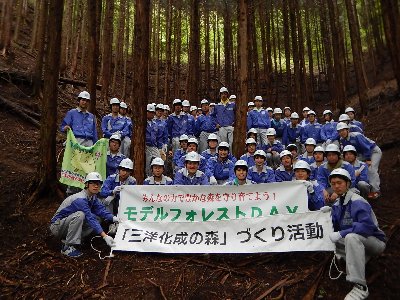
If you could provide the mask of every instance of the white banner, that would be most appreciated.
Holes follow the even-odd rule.
[[[304,212],[308,211],[308,201],[306,188],[303,182],[299,181],[238,186],[123,186],[119,208],[119,217],[123,220],[139,222],[160,222],[164,223],[175,222],[198,222],[231,220],[247,218],[257,218],[280,214]]]
[[[249,218],[236,220],[201,222],[176,222],[166,223],[125,221],[120,224],[115,238],[116,247],[112,250],[146,252],[177,253],[250,253],[273,252],[310,251],[334,251],[334,246],[328,236],[333,230],[330,213],[324,213],[317,211],[313,212],[279,215],[253,219]]]

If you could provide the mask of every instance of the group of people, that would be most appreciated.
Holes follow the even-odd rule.
[[[350,106],[339,117],[338,122],[334,121],[332,111],[326,109],[322,114],[322,122],[318,123],[317,113],[306,106],[302,112],[303,119],[289,107],[264,109],[262,96],[256,96],[253,102],[248,102],[247,125],[247,137],[241,141],[232,141],[235,122],[235,95],[230,95],[226,86],[220,89],[220,101],[215,104],[205,99],[201,100],[199,108],[190,105],[189,101],[176,99],[172,103],[172,114],[167,104],[147,104],[146,149],[146,172],[148,176],[142,184],[148,185],[246,185],[301,180],[307,188],[309,210],[331,211],[335,232],[329,237],[336,245],[336,256],[346,258],[347,280],[356,284],[346,299],[363,299],[369,295],[365,279],[365,264],[371,256],[381,253],[385,246],[385,235],[379,228],[368,200],[377,199],[380,195],[379,165],[382,154],[377,144],[364,135],[364,125],[355,119],[355,111]],[[82,253],[79,248],[82,238],[92,232],[100,234],[111,247],[115,244],[111,235],[118,220],[119,195],[123,185],[137,185],[132,173],[135,166],[129,157],[130,151],[133,123],[127,115],[127,104],[113,97],[110,101],[111,113],[103,117],[101,124],[104,137],[109,139],[109,149],[107,155],[107,177],[104,182],[99,173],[93,172],[88,174],[85,181],[85,189],[68,197],[62,204],[51,221],[50,228],[53,234],[63,240],[62,254],[78,258]],[[72,130],[79,143],[88,147],[97,141],[96,119],[87,109],[90,98],[89,92],[81,92],[78,96],[78,107],[69,111],[60,126],[61,131]],[[247,152],[237,159],[231,152],[233,142],[242,143]],[[104,232],[96,216],[103,218],[111,223],[109,235]],[[172,166],[170,174],[166,175],[166,165],[169,161]]]

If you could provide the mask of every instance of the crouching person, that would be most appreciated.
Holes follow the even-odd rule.
[[[98,217],[102,218],[111,222],[118,222],[118,218],[109,213],[101,202],[97,198],[102,183],[102,179],[100,174],[96,172],[90,172],[85,179],[85,189],[66,198],[62,203],[51,220],[50,229],[51,233],[56,237],[62,240],[62,246],[61,253],[70,257],[78,257],[83,254],[79,249],[83,238],[89,235],[93,231],[97,234],[101,235],[107,244],[111,247],[115,246],[114,239],[106,234],[103,230],[97,218]]]
[[[386,239],[385,235],[378,226],[377,220],[373,211],[370,205],[365,199],[349,190],[351,183],[351,177],[347,170],[339,168],[332,171],[329,177],[330,185],[339,198],[332,207],[332,220],[335,232],[331,233],[330,238],[336,247],[336,256],[346,260],[346,280],[355,284],[353,288],[344,299],[366,299],[369,294],[365,276],[365,266],[371,257],[381,254],[385,248],[385,243]],[[330,211],[329,207],[322,207],[321,211]]]

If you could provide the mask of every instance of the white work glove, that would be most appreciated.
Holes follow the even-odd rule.
[[[120,223],[121,221],[119,217],[115,216],[113,216],[113,222],[116,223]]]
[[[115,196],[115,194],[120,192],[122,190],[122,186],[117,186],[113,189],[113,193]]]
[[[329,237],[332,242],[335,243],[339,241],[342,237],[339,232],[334,232],[330,233]]]
[[[218,183],[215,177],[213,176],[211,176],[210,179],[210,185],[218,185]]]
[[[312,182],[308,181],[305,181],[304,183],[307,189],[307,192],[311,194],[312,193],[314,193],[314,188]]]
[[[332,143],[331,139],[327,139],[326,142],[327,146],[328,145]]]
[[[111,247],[111,248],[116,246],[116,244],[114,240],[111,236],[106,235],[106,236],[103,237],[103,238],[109,247]]]
[[[300,137],[297,137],[295,141],[297,142],[295,143],[299,143],[300,141]]]
[[[110,205],[110,203],[114,200],[114,196],[109,196],[107,197],[103,200],[103,204],[106,206]]]
[[[320,211],[324,213],[329,213],[331,211],[331,207],[329,206],[324,206],[320,208]]]
[[[162,148],[162,151],[166,153],[168,152],[168,145],[166,144],[164,144]]]

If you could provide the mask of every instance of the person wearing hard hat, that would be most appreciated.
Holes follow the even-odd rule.
[[[291,108],[287,106],[286,107],[285,106],[283,110],[283,114],[284,116],[283,120],[288,126],[291,122]]]
[[[151,169],[152,175],[148,177],[144,180],[143,185],[172,185],[173,181],[170,177],[166,176],[163,174],[164,170],[164,161],[160,158],[154,158],[151,163]]]
[[[175,169],[180,169],[184,167],[185,165],[185,158],[187,153],[194,152],[198,153],[198,140],[195,138],[189,138],[187,144],[187,149],[185,155],[183,156],[179,159],[176,167],[178,167]],[[207,162],[203,156],[199,155],[200,160],[199,161],[199,170],[203,172],[207,171],[206,170],[206,164]]]
[[[172,159],[174,168],[176,170],[178,169],[177,164],[178,166],[179,162],[184,155],[186,155],[187,151],[189,137],[185,134],[182,134],[179,138],[180,148],[175,151]]]
[[[109,149],[107,152],[106,173],[106,177],[107,177],[112,174],[116,173],[118,167],[121,161],[127,157],[120,152],[121,139],[119,135],[115,134],[110,137],[109,142]]]
[[[308,110],[308,117],[309,123],[303,127],[301,141],[303,145],[308,138],[313,138],[316,142],[317,144],[321,144],[324,142],[321,138],[321,128],[322,128],[321,124],[317,121],[316,117],[316,113],[314,111],[310,110],[309,112]]]
[[[206,150],[207,149],[208,139],[209,135],[217,132],[216,124],[214,123],[214,119],[211,117],[208,100],[204,99],[202,100],[201,101],[201,106],[202,114],[196,119],[195,126],[195,135],[199,137],[199,151],[200,153]]]
[[[167,120],[168,136],[171,142],[173,154],[179,147],[179,137],[184,134],[192,137],[194,128],[193,129],[194,122],[191,121],[192,117],[186,114],[182,110],[182,101],[179,99],[174,99],[173,103],[173,107],[174,113],[170,114]]]
[[[97,198],[102,183],[102,179],[100,174],[96,172],[87,173],[85,180],[85,189],[79,192],[66,198],[61,204],[52,218],[50,223],[50,230],[53,235],[62,241],[62,246],[61,253],[67,256],[76,258],[82,255],[80,248],[83,239],[93,232],[102,236],[105,241],[110,247],[114,247],[115,243],[114,239],[106,234],[98,221],[98,217],[106,220],[110,222],[119,222],[119,218],[108,212],[102,203]]]
[[[299,125],[303,127],[307,125],[309,123],[308,114],[308,113],[311,109],[308,107],[304,107],[302,111],[303,119],[300,123]]]
[[[237,98],[236,95],[233,94],[229,96],[229,101],[234,102],[235,102]]]
[[[229,93],[227,87],[222,87],[220,90],[220,102],[215,106],[213,111],[211,115],[218,130],[218,134],[220,138],[220,141],[228,142],[230,147],[230,151],[232,151],[233,136],[235,120],[235,114],[236,106],[234,102],[230,102],[228,98]]]
[[[210,106],[209,104],[210,108],[210,113],[212,113],[214,109],[216,104],[214,102],[210,102]]]
[[[252,138],[248,138],[246,141],[246,150],[247,152],[240,157],[240,160],[242,160],[246,161],[248,167],[251,167],[255,165],[254,156],[255,151],[257,150],[257,145],[256,140]]]
[[[96,125],[96,118],[92,113],[88,112],[88,108],[90,100],[90,95],[87,91],[79,92],[78,99],[78,107],[68,111],[60,126],[60,131],[65,132],[71,129],[78,143],[84,146],[92,146],[98,139]]]
[[[305,161],[309,164],[311,165],[315,160],[314,159],[314,150],[317,145],[315,139],[313,138],[308,138],[304,143],[306,151],[299,157],[300,160],[304,160]]]
[[[175,175],[174,181],[174,185],[209,185],[209,181],[207,177],[203,172],[199,170],[200,158],[201,160],[200,156],[197,152],[193,151],[185,154],[185,167],[177,171]]]
[[[120,192],[124,185],[136,185],[136,179],[131,175],[133,171],[133,161],[128,158],[124,158],[121,162],[118,167],[118,172],[107,177],[102,187],[99,195],[103,198],[103,204],[117,217],[120,198]]]
[[[375,196],[371,192],[372,188],[369,183],[368,172],[368,166],[366,163],[362,162],[357,159],[357,152],[356,148],[352,145],[348,145],[343,148],[343,154],[344,160],[351,164],[355,170],[356,184],[357,189],[360,191],[360,195],[365,198],[369,198]]]
[[[303,128],[298,124],[299,122],[299,115],[295,112],[293,112],[290,116],[290,123],[286,126],[284,131],[283,133],[282,142],[284,145],[295,144],[297,145],[299,152],[303,152],[302,151],[301,137]]]
[[[267,129],[271,127],[271,121],[268,112],[262,107],[263,101],[262,96],[256,96],[254,99],[255,104],[255,108],[248,112],[247,119],[247,130],[252,128],[256,128],[258,132],[257,136],[258,138],[257,142],[262,146],[268,143],[267,133]]]
[[[127,115],[127,111],[128,107],[126,103],[124,102],[120,102],[119,112],[120,114],[125,120],[127,124],[126,131],[127,131],[125,136],[121,142],[121,153],[123,153],[126,157],[130,157],[131,141],[132,134],[133,130],[133,122],[131,118]]]
[[[295,180],[303,180],[305,185],[307,189],[308,203],[308,210],[313,211],[318,210],[325,205],[324,197],[323,193],[323,189],[318,183],[310,181],[311,169],[310,165],[305,161],[300,160],[295,163],[293,168],[294,170]]]
[[[182,109],[185,114],[190,114],[190,108],[191,106],[189,101],[187,100],[183,100],[182,103],[182,107],[183,107]]]
[[[160,156],[165,158],[167,154],[168,150],[168,133],[166,120],[163,117],[164,105],[162,104],[157,104],[155,108],[155,115],[154,120],[158,126],[158,131],[157,140],[158,138],[160,149],[159,147]]]
[[[161,157],[160,149],[162,149],[164,140],[160,139],[160,129],[163,133],[163,130],[157,123],[154,119],[155,113],[155,107],[151,104],[147,104],[147,120],[145,140],[146,142],[145,154],[146,158],[145,169],[148,176],[151,174],[150,167],[151,160],[155,157]]]
[[[197,110],[198,110],[197,106],[191,106],[190,109],[190,113],[194,119],[195,121],[197,118]]]
[[[234,168],[235,178],[225,183],[224,185],[236,185],[234,186],[245,185],[254,184],[256,183],[247,178],[248,172],[248,165],[246,161],[244,160],[238,160],[235,164]]]
[[[294,165],[299,159],[299,155],[298,146],[295,144],[289,144],[288,146],[287,144],[286,150],[290,151],[292,155],[292,162],[293,160],[292,164]]]
[[[372,192],[369,196],[369,199],[377,199],[380,195],[380,179],[378,171],[380,162],[382,157],[382,152],[378,145],[373,141],[362,134],[357,132],[349,132],[349,125],[344,123],[338,123],[337,128],[340,138],[340,143],[342,146],[353,145],[355,148],[359,156],[361,161],[365,161],[368,166],[368,172],[370,183],[372,187]]]
[[[363,129],[358,126],[354,124],[350,124],[351,119],[350,118],[347,114],[341,114],[338,121],[341,122],[345,123],[349,125],[349,131],[352,132],[358,132],[362,134],[364,134]]]
[[[349,124],[357,126],[362,130],[364,130],[364,127],[362,122],[355,120],[355,116],[356,114],[355,110],[351,107],[347,107],[345,110],[345,114],[347,114],[348,115],[350,119],[350,123]]]
[[[369,203],[361,196],[351,191],[351,175],[345,170],[340,168],[332,171],[329,177],[330,184],[334,192],[338,195],[338,199],[331,208],[327,206],[322,207],[321,211],[331,214],[334,231],[329,236],[331,240],[335,245],[335,255],[333,259],[344,259],[346,264],[346,280],[355,285],[353,289],[346,295],[345,299],[366,299],[369,295],[365,273],[365,265],[372,257],[380,255],[385,249],[387,240],[385,234],[380,228],[375,215]]]
[[[317,178],[318,170],[325,161],[325,151],[323,147],[322,146],[319,146],[315,147],[313,152],[314,162],[310,164],[311,170],[310,178],[311,180],[316,182],[317,180]]]
[[[267,143],[262,147],[265,152],[266,152],[268,165],[272,167],[272,168],[276,168],[280,163],[279,153],[283,151],[284,149],[283,145],[275,138],[276,136],[276,132],[274,128],[268,128],[266,132],[267,138]]]
[[[334,169],[341,168],[347,170],[351,176],[351,188],[355,188],[355,174],[353,166],[341,158],[341,154],[340,150],[338,146],[334,144],[329,144],[325,149],[325,156],[327,161],[322,164],[318,169],[317,178],[318,183],[323,187],[324,191],[324,197],[327,202],[333,203],[337,199],[338,195],[334,192],[329,183],[329,175]]]
[[[217,134],[213,133],[212,133],[208,136],[207,140],[208,148],[205,150],[201,152],[201,156],[203,156],[206,160],[207,162],[211,157],[215,157],[218,155],[217,150],[218,142],[218,138]]]
[[[258,131],[258,130],[254,128],[250,128],[247,132],[246,139],[251,138],[252,138],[257,141]],[[259,147],[259,144],[257,144],[257,147]]]
[[[106,115],[102,119],[101,126],[104,138],[110,138],[111,135],[115,133],[119,134],[121,137],[121,141],[124,141],[125,137],[129,137],[128,138],[126,143],[130,145],[129,129],[129,125],[126,118],[122,117],[119,113],[120,107],[120,100],[116,98],[112,98],[110,101],[111,113]]]
[[[267,107],[266,111],[267,111],[271,120],[272,120],[273,116],[273,109],[271,107]]]
[[[226,182],[233,179],[235,175],[234,174],[234,163],[228,158],[229,152],[229,144],[226,142],[221,142],[218,146],[217,152],[218,152],[217,157],[211,157],[207,162],[205,174],[209,179],[210,185],[222,185]]]
[[[276,132],[276,139],[280,141],[284,140],[283,139],[283,134],[285,131],[287,126],[286,122],[285,122],[281,119],[282,115],[282,110],[279,108],[275,108],[273,112],[273,118],[271,122],[271,128],[274,128]]]
[[[336,130],[337,122],[334,121],[332,117],[333,115],[332,111],[326,109],[323,113],[324,123],[322,126],[320,133],[321,137],[322,142],[323,140],[323,146],[325,147],[330,144],[334,143],[339,146],[339,141],[338,143],[339,138],[338,134]]]
[[[167,120],[168,117],[170,113],[170,109],[169,105],[165,104],[164,107],[163,119],[166,120]]]
[[[287,150],[282,150],[284,151],[280,152],[280,157],[281,165],[275,170],[275,174],[276,182],[291,181],[292,181],[294,177],[293,164],[293,160],[291,152]]]
[[[274,170],[270,167],[266,165],[267,154],[262,150],[257,150],[254,154],[255,165],[249,168],[247,178],[252,181],[258,184],[261,183],[269,183],[276,182]]]

